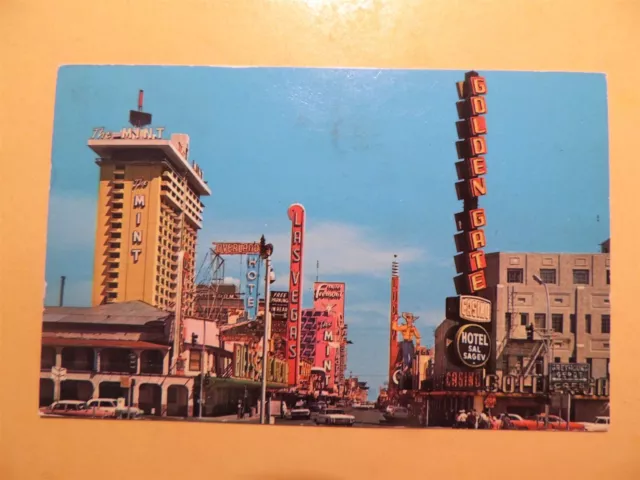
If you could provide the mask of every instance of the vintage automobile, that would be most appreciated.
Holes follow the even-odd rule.
[[[384,419],[389,423],[404,423],[408,422],[410,417],[408,409],[406,407],[396,406],[388,409],[383,415]]]
[[[543,413],[523,420],[512,420],[512,423],[515,428],[521,430],[545,430],[545,417]],[[558,416],[553,415],[549,415],[549,424],[548,429],[551,430],[559,430],[557,431],[567,430],[567,422]],[[584,424],[577,422],[569,422],[569,431],[586,431]]]
[[[289,411],[289,416],[292,420],[296,420],[300,419],[309,420],[311,416],[311,410],[305,406],[295,406]]]
[[[77,400],[64,400],[60,401],[54,402],[48,406],[39,409],[40,415],[44,417],[67,417],[71,416],[76,417],[90,417],[91,413],[86,408],[85,402]]]
[[[95,412],[93,416],[103,417],[107,418],[111,417],[120,418],[138,418],[143,415],[143,411],[136,407],[127,407],[123,401],[119,401],[115,399],[104,398],[90,399],[86,402],[86,406],[91,412]]]
[[[339,408],[331,407],[327,407],[318,414],[315,419],[315,423],[318,425],[322,424],[327,425],[332,425],[353,426],[355,422],[355,416],[346,414],[344,410]]]
[[[607,432],[609,429],[610,421],[610,417],[606,416],[599,416],[595,418],[594,422],[585,422],[584,424],[586,431],[591,432]]]

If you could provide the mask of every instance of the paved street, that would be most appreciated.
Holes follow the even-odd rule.
[[[397,425],[390,425],[385,422],[382,413],[377,410],[364,410],[346,409],[345,413],[349,414],[354,416],[356,420],[355,427],[375,427],[398,428],[408,428]],[[276,418],[276,425],[289,425],[312,426],[316,426],[314,419],[316,414],[312,414],[311,420],[298,420],[284,419]]]

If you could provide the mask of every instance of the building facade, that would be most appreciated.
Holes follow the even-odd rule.
[[[179,274],[183,275],[183,292],[194,291],[196,233],[201,229],[203,205],[200,197],[212,194],[198,165],[188,160],[189,136],[182,134],[173,134],[170,139],[163,139],[163,128],[126,128],[118,132],[107,132],[97,128],[87,145],[99,156],[96,162],[100,170],[94,262],[94,272],[92,302],[94,306],[110,303],[140,300],[168,311],[174,311],[178,302]],[[188,315],[192,306],[184,305]]]
[[[473,380],[474,385],[455,386],[457,398],[440,397],[437,407],[444,413],[462,408],[483,408],[482,397],[466,396],[462,391],[472,392],[477,386],[483,388],[486,375],[495,375],[500,384],[506,376],[525,380],[543,374],[544,363],[541,330],[547,328],[553,330],[551,361],[557,363],[585,363],[590,365],[592,382],[607,386],[594,388],[593,395],[579,395],[574,398],[570,415],[573,420],[590,421],[597,415],[608,414],[611,317],[610,308],[610,268],[609,241],[602,243],[601,253],[570,254],[566,253],[513,253],[499,252],[486,255],[486,273],[487,287],[476,295],[492,301],[491,333],[493,338],[491,359],[484,372]],[[445,377],[462,369],[450,361],[448,355],[456,322],[446,318],[435,330],[434,390],[447,390]],[[531,415],[541,411],[543,404],[535,395],[517,395],[499,394],[494,411]],[[555,404],[551,413],[567,415],[564,406]],[[534,328],[533,339],[527,337],[527,328],[531,324]]]

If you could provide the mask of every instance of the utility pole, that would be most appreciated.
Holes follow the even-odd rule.
[[[260,423],[265,425],[266,419],[266,394],[268,378],[268,357],[271,315],[269,310],[270,308],[270,294],[271,272],[271,257],[273,250],[273,245],[265,243],[265,239],[263,234],[260,241],[260,255],[265,261],[265,286],[264,290],[265,294],[264,311],[264,324],[263,341],[262,364],[261,406],[260,411]]]
[[[550,380],[549,375],[550,363],[552,363],[552,338],[553,330],[551,322],[550,303],[549,293],[547,284],[537,275],[533,275],[533,279],[539,284],[543,286],[545,290],[546,302],[547,310],[543,334],[542,336],[545,349],[545,354],[543,364],[543,375],[546,387],[545,390],[546,395],[545,404],[545,413],[544,426],[547,430],[549,426]]]
[[[205,373],[207,360],[206,351],[206,319],[203,318],[203,333],[201,355],[201,371],[199,399],[199,407],[198,418],[202,419],[203,414],[204,402],[205,394],[204,396],[205,382]]]

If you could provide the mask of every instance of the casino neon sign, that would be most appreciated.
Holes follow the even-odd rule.
[[[484,209],[479,207],[479,198],[487,194],[487,187],[485,177],[487,170],[485,155],[488,150],[485,136],[487,132],[486,120],[484,116],[487,112],[485,97],[487,87],[485,79],[476,72],[468,72],[465,76],[465,80],[457,83],[458,94],[460,101],[456,103],[460,120],[456,124],[459,140],[456,144],[459,161],[455,164],[459,181],[455,184],[458,200],[463,200],[463,211],[454,216],[458,233],[454,236],[457,253],[455,260],[456,270],[459,275],[454,280],[458,295],[471,295],[487,287],[485,275],[486,261],[483,249],[486,245],[485,232],[483,228],[488,224]]]

